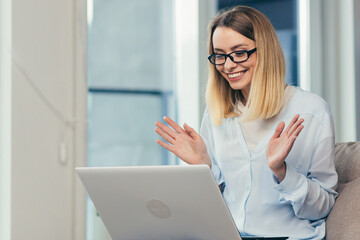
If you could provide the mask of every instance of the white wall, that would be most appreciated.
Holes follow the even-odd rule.
[[[177,121],[181,126],[185,123],[192,126],[197,132],[200,124],[199,115],[199,57],[198,53],[199,49],[199,36],[198,34],[199,28],[198,24],[193,24],[199,22],[199,5],[198,1],[188,0],[175,0],[175,29],[176,67],[176,93],[178,117]]]
[[[12,50],[8,49],[12,54],[11,132],[11,239],[15,240],[30,239],[44,240],[53,239],[85,239],[85,195],[83,189],[74,173],[74,167],[85,165],[86,120],[86,34],[85,1],[81,0],[77,1],[67,0],[60,1],[22,0],[12,0],[12,38],[11,42]],[[61,152],[66,153],[60,158]]]
[[[10,141],[11,143],[11,55],[8,49],[11,48],[11,0],[0,0],[0,239],[5,240],[9,240],[11,236],[10,221],[11,223],[11,146]]]

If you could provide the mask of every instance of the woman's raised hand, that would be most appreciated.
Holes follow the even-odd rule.
[[[286,170],[285,159],[289,153],[297,137],[301,131],[305,127],[301,124],[305,121],[301,117],[299,120],[299,115],[296,115],[292,120],[283,133],[285,126],[285,122],[280,122],[277,127],[273,136],[269,141],[266,154],[267,154],[268,163],[269,167],[280,182],[284,179],[286,174]]]
[[[184,124],[184,128],[181,127],[171,119],[168,117],[164,117],[165,122],[168,123],[171,128],[160,122],[156,122],[155,125],[158,127],[154,130],[157,133],[169,143],[159,140],[155,141],[160,145],[173,153],[188,164],[208,164],[211,168],[211,161],[209,155],[208,155],[206,146],[200,135],[193,129],[186,124]]]

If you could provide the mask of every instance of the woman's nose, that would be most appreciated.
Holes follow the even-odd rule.
[[[238,65],[232,61],[233,60],[229,58],[231,57],[227,57],[224,64],[224,68],[229,70],[230,69],[234,68]]]

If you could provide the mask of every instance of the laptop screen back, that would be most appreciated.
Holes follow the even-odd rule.
[[[77,168],[76,170],[105,225],[112,239],[189,239],[196,240],[241,239],[216,183],[208,166],[204,165],[182,165],[178,166],[157,166],[135,167],[115,167]]]

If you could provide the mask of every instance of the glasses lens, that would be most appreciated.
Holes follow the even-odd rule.
[[[225,56],[217,54],[213,54],[211,58],[211,62],[214,64],[218,65],[219,64],[223,64],[225,61]]]
[[[248,55],[247,52],[241,51],[237,51],[239,52],[235,52],[231,54],[231,55],[234,60],[234,62],[242,62],[247,60],[248,59]]]

